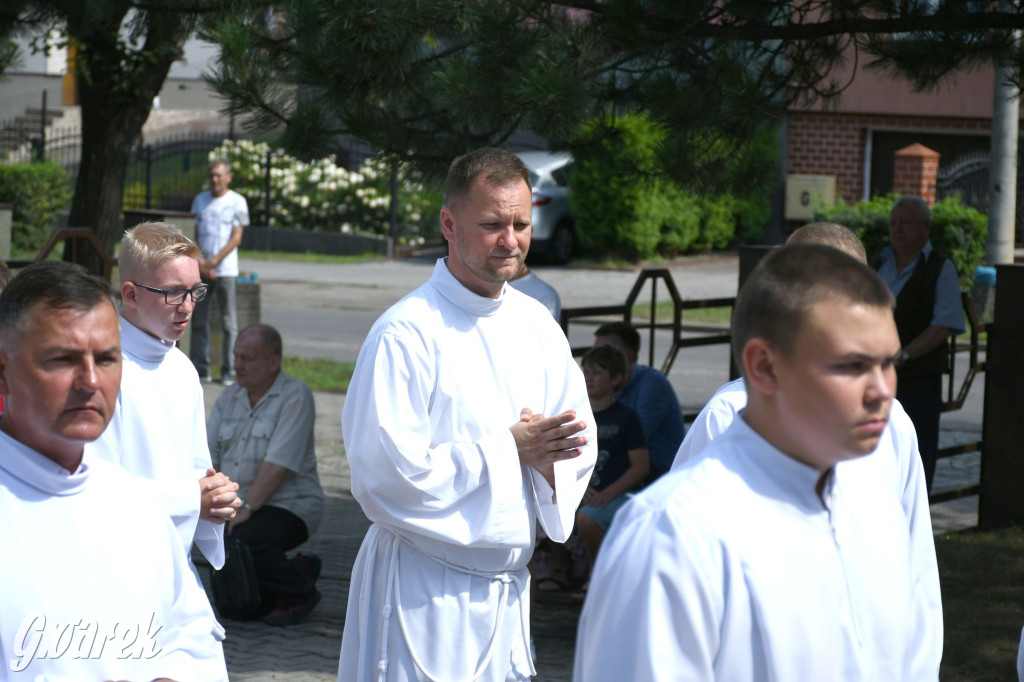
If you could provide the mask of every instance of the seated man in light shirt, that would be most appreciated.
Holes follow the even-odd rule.
[[[243,503],[227,532],[250,547],[264,605],[264,621],[273,625],[295,624],[305,618],[321,599],[315,586],[322,564],[317,556],[300,554],[289,558],[284,554],[305,542],[316,529],[322,517],[325,499],[318,477],[314,441],[315,403],[308,385],[282,371],[282,339],[272,326],[260,324],[248,327],[239,334],[234,349],[234,368],[238,380],[218,397],[207,425],[208,442],[215,467],[238,482]]]

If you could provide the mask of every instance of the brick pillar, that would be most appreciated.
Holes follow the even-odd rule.
[[[915,195],[923,198],[930,207],[936,200],[936,185],[940,154],[921,144],[917,143],[896,151],[894,155],[893,178],[893,192],[902,195]]]

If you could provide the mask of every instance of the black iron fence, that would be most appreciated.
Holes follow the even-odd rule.
[[[139,144],[133,149],[125,180],[123,204],[125,210],[159,208],[171,210],[189,211],[192,199],[205,183],[208,152],[225,140],[223,136],[187,132],[167,135],[155,141]],[[12,163],[44,160],[57,163],[67,170],[70,183],[74,184],[80,163],[83,133],[79,127],[58,127],[48,129],[44,138],[40,132],[30,137],[20,137],[13,131],[6,137],[10,141],[22,140],[18,145],[9,144],[2,158],[4,163]]]

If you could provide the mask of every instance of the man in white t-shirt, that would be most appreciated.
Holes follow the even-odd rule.
[[[209,165],[208,174],[211,190],[201,193],[194,199],[191,211],[196,217],[196,238],[201,251],[199,262],[202,278],[210,287],[210,295],[195,306],[191,348],[191,358],[203,382],[211,381],[209,346],[209,318],[212,299],[216,297],[221,316],[223,334],[221,353],[221,381],[227,385],[233,384],[232,351],[237,331],[237,317],[236,294],[238,271],[238,247],[241,243],[243,230],[250,223],[246,199],[228,188],[232,178],[228,162],[216,159]]]

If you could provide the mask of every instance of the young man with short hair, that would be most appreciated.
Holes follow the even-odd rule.
[[[880,490],[886,489],[900,499],[903,516],[892,521],[907,524],[912,548],[912,562],[931,610],[931,616],[924,625],[927,633],[918,649],[916,668],[938,674],[943,646],[943,615],[937,563],[924,470],[917,446],[918,440],[914,425],[897,398],[892,404],[888,423],[875,451],[868,456],[836,465],[848,475],[860,477]],[[676,456],[672,471],[685,466],[704,451],[710,442],[726,431],[746,405],[747,394],[743,379],[738,379],[721,386],[694,420]],[[786,244],[807,243],[820,244],[836,248],[863,263],[867,262],[865,250],[861,242],[850,229],[834,223],[817,222],[805,225],[792,232]]]
[[[193,365],[175,345],[188,327],[196,301],[204,297],[207,287],[200,280],[196,245],[172,225],[165,223],[143,223],[125,232],[119,259],[121,303],[121,345],[124,369],[119,396],[109,426],[100,438],[86,447],[96,455],[121,466],[150,485],[155,503],[165,510],[177,528],[187,555],[194,542],[215,569],[223,566],[225,559],[223,542],[224,522],[233,518],[238,505],[237,484],[213,469],[207,444],[203,390]],[[199,582],[198,573],[193,566],[194,579]]]
[[[929,609],[911,562],[907,524],[891,522],[903,514],[897,495],[836,465],[872,453],[883,434],[895,391],[894,359],[899,349],[889,290],[869,267],[830,247],[797,243],[768,253],[745,284],[736,302],[732,350],[747,387],[748,402],[739,419],[692,464],[661,479],[621,509],[601,551],[579,626],[574,678],[594,682],[629,679],[686,680],[934,680],[937,671],[918,670],[914,656],[927,635]]]

